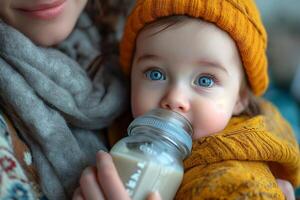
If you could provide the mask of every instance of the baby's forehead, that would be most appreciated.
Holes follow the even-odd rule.
[[[173,16],[165,18],[161,18],[154,22],[146,25],[137,35],[137,40],[136,38],[135,43],[151,38],[157,38],[167,32],[178,32],[178,29],[185,30],[192,29],[193,34],[199,34],[198,38],[203,36],[199,33],[209,32],[209,35],[205,37],[213,38],[220,35],[231,43],[236,43],[233,39],[228,33],[221,29],[213,23],[202,20],[203,19],[179,15],[180,16]],[[187,38],[183,38],[186,42],[194,38],[185,37]],[[185,34],[185,32],[181,31],[177,34]]]
[[[176,18],[174,19],[170,18],[159,20],[155,23],[150,24],[140,31],[137,38],[135,42],[135,48],[140,50],[149,48],[149,46],[152,47],[166,45],[172,45],[172,43],[182,43],[182,47],[180,45],[178,51],[183,48],[189,49],[193,47],[198,51],[201,52],[208,49],[213,50],[220,51],[220,48],[227,52],[221,52],[230,57],[234,54],[239,54],[238,49],[234,41],[229,34],[224,31],[213,24],[202,20],[188,17],[181,17],[180,19]]]
[[[224,31],[219,28],[214,24],[197,19],[186,17],[180,20],[174,18],[175,22],[171,20],[166,20],[148,25],[139,34],[136,41],[136,46],[134,56],[135,60],[140,60],[141,57],[151,61],[162,61],[172,62],[176,60],[183,63],[195,63],[195,62],[208,64],[212,63],[215,65],[235,65],[242,66],[239,52],[234,40]],[[229,66],[228,71],[232,70]]]
[[[189,23],[197,21],[199,23],[208,23],[200,19],[196,19],[188,16],[182,15],[173,15],[175,16],[164,17],[157,20],[151,23],[145,25],[145,27],[139,32],[138,37],[141,33],[145,33],[146,32],[148,37],[158,34],[165,31],[175,29]]]

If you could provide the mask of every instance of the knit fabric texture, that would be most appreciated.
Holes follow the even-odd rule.
[[[225,129],[216,134],[204,137],[193,141],[193,146],[191,155],[184,162],[184,174],[182,183],[175,197],[176,200],[200,200],[205,199],[224,200],[228,199],[275,200],[284,200],[284,195],[278,185],[275,178],[283,179],[290,181],[295,188],[300,186],[300,153],[296,138],[290,126],[275,107],[268,101],[258,98],[262,113],[254,117],[243,116],[233,117],[229,122]],[[129,112],[126,117],[122,116],[109,129],[110,140],[110,144],[113,145],[119,140],[126,135],[126,130],[130,121]]]
[[[136,40],[140,31],[147,25],[156,21],[161,18],[176,15],[184,15],[204,20],[213,23],[221,29],[228,33],[235,42],[238,48],[248,81],[253,92],[257,96],[262,95],[267,89],[269,81],[267,71],[267,59],[266,55],[267,37],[265,29],[263,25],[257,8],[253,0],[138,0],[135,6],[127,20],[123,37],[120,46],[120,62],[125,73],[129,76],[135,47]]]
[[[289,125],[282,117],[275,107],[263,100],[260,104],[264,114],[252,118],[246,117],[233,117],[226,128],[222,131],[214,135],[202,138],[193,142],[192,154],[184,161],[185,172],[182,184],[176,195],[176,199],[266,199],[280,199],[284,200],[284,195],[277,185],[275,177],[287,180],[291,182],[296,188],[300,183],[300,158],[299,147],[292,131]]]

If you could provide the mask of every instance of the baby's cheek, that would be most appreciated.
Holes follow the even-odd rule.
[[[224,130],[227,124],[229,119],[227,114],[224,112],[217,112],[219,113],[215,113],[215,115],[210,115],[208,120],[207,126],[208,124],[210,134],[213,134],[218,132]]]
[[[193,124],[194,130],[194,134],[193,139],[197,139],[201,137],[208,136],[219,132],[223,130],[227,125],[231,117],[231,114],[224,109],[223,109],[218,106],[214,105],[210,105],[206,107],[206,111],[203,110],[199,112],[196,120]]]
[[[143,95],[137,96],[136,96],[132,98],[131,103],[132,113],[134,118],[144,114],[149,111],[153,109],[158,108],[158,104],[155,98],[148,98],[150,97],[146,94]]]

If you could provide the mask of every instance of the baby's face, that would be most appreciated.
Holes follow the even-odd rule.
[[[234,42],[227,33],[209,23],[194,19],[188,19],[186,22],[172,26],[165,30],[161,31],[161,27],[146,28],[139,34],[136,44],[136,48],[131,75],[131,100],[132,110],[134,117],[141,115],[150,110],[159,107],[173,110],[181,114],[191,121],[194,130],[193,140],[195,139],[216,133],[224,129],[233,114],[237,114],[241,112],[243,108],[242,99],[240,96],[240,89],[243,76],[243,69],[237,48]]]
[[[38,45],[46,46],[50,46],[58,43],[66,38],[72,30],[80,14],[88,0],[1,0],[0,13],[0,18],[10,25],[17,29],[28,37]]]

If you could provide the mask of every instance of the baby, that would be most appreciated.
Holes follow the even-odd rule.
[[[121,46],[121,63],[125,72],[130,72],[131,86],[131,103],[133,118],[141,115],[154,108],[159,107],[176,111],[183,115],[192,123],[194,130],[193,138],[194,142],[192,154],[185,162],[185,176],[180,189],[177,194],[177,199],[210,198],[227,197],[231,199],[240,197],[256,198],[283,199],[282,194],[278,188],[274,177],[290,180],[296,187],[300,182],[300,171],[299,149],[292,132],[287,124],[271,104],[263,100],[253,97],[262,95],[268,86],[267,61],[265,52],[267,39],[264,28],[260,20],[258,11],[252,1],[204,1],[188,0],[182,1],[140,0],[128,18]]]
[[[127,21],[121,45],[121,63],[124,72],[131,77],[131,109],[134,118],[158,107],[173,110],[185,116],[191,123],[194,129],[192,154],[185,161],[185,172],[182,184],[177,192],[176,199],[285,199],[284,195],[278,186],[282,183],[283,179],[292,183],[296,188],[300,183],[300,157],[298,145],[290,127],[273,106],[268,102],[259,97],[266,91],[268,84],[266,49],[267,37],[257,9],[253,1],[249,0],[236,1],[228,0],[139,0],[136,4]],[[108,165],[108,156],[100,153],[98,157],[98,163],[106,162],[106,167],[114,171],[113,165]],[[98,166],[98,178],[101,171],[104,167],[103,163]],[[108,196],[106,192],[108,187],[102,187],[103,192]]]

